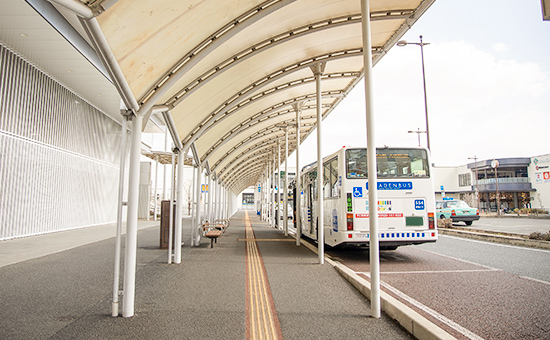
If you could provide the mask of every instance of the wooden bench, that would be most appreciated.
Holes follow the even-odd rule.
[[[217,238],[221,236],[223,234],[222,230],[213,229],[209,230],[208,230],[204,236],[211,239],[211,248],[213,248],[213,243],[216,242],[217,244]]]

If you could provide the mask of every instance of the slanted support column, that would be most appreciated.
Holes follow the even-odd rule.
[[[181,263],[181,255],[182,233],[183,206],[184,194],[184,165],[185,153],[181,150],[178,151],[177,180],[177,189],[176,212],[175,230],[174,245],[174,263],[178,264]]]
[[[124,266],[123,305],[123,317],[132,317],[134,314],[135,284],[137,249],[137,238],[138,216],[139,193],[140,159],[141,137],[141,131],[143,116],[139,115],[132,118],[132,133],[130,149],[129,176],[128,199],[127,224],[127,229],[125,241],[125,262]]]
[[[321,77],[324,71],[325,65],[324,63],[318,63],[311,67],[316,79],[316,100],[317,122],[317,169],[318,209],[317,230],[318,252],[319,265],[324,263],[324,223],[323,200],[323,167],[322,144],[322,119],[323,121],[322,112],[321,87]]]
[[[303,106],[303,102],[294,105],[294,109],[296,113],[296,137],[297,141],[296,148],[296,175],[295,179],[296,191],[295,196],[296,194],[296,205],[295,209],[296,213],[295,217],[296,223],[296,246],[300,246],[301,232],[301,189],[300,166],[300,162],[299,155],[301,140],[300,134],[301,118],[301,110]]]
[[[369,188],[368,192],[369,208],[370,240],[369,242],[371,286],[371,317],[376,318],[381,318],[380,289],[380,266],[379,251],[378,218],[377,170],[376,153],[375,124],[375,120],[373,100],[374,94],[373,88],[371,38],[370,15],[369,0],[361,0],[363,37],[364,74],[366,107],[367,139],[368,182]]]

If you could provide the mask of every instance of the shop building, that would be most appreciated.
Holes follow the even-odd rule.
[[[434,167],[434,182],[437,200],[448,199],[461,199],[474,207],[478,206],[482,212],[496,212],[498,200],[502,211],[526,208],[535,208],[548,210],[550,206],[550,154],[532,157],[512,158],[500,158],[484,160],[475,160],[475,162],[455,167]]]

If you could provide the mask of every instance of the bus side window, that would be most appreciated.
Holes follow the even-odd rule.
[[[330,167],[331,173],[330,171],[331,191],[331,197],[335,197],[336,198],[340,196],[339,194],[338,179],[338,158],[334,158],[330,163]]]

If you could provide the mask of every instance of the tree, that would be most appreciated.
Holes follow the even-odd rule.
[[[192,181],[188,179],[189,180],[186,180],[183,186],[184,191],[186,195],[188,206],[188,215],[191,215],[192,199],[192,193],[193,195],[192,188]]]

